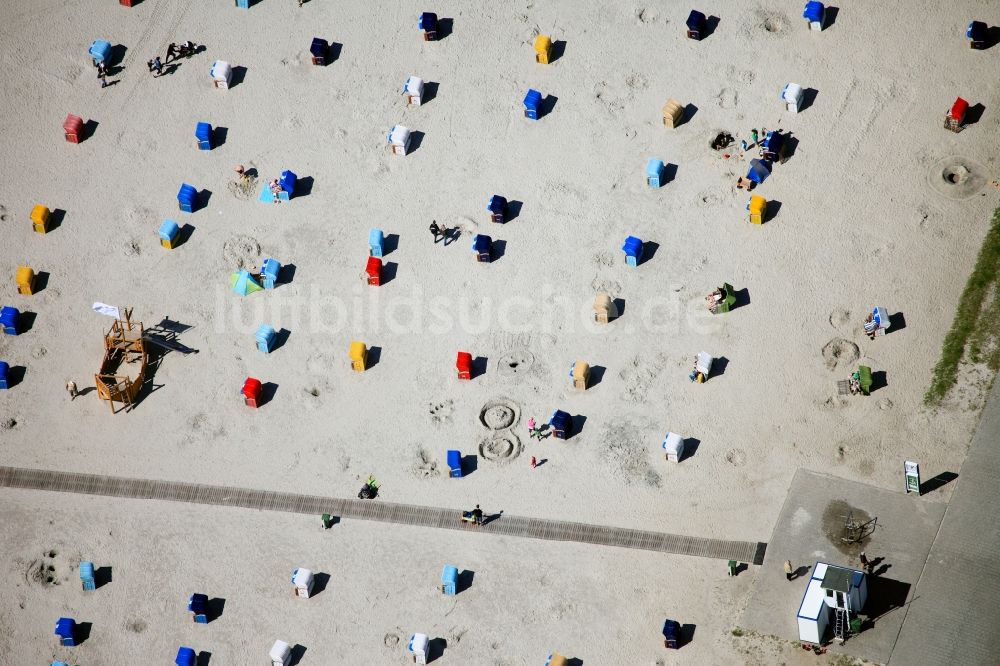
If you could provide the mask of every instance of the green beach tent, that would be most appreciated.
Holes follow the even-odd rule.
[[[263,289],[263,288],[247,270],[242,270],[231,275],[231,285],[234,291],[242,297]]]

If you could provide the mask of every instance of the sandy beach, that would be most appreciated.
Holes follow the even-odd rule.
[[[915,1],[903,18],[891,7],[844,2],[824,32],[807,31],[800,3],[714,1],[698,8],[720,20],[700,43],[683,36],[688,7],[589,2],[385,3],[262,0],[246,11],[220,1],[146,0],[129,9],[113,2],[44,1],[6,8],[0,53],[5,129],[0,140],[0,267],[3,301],[33,315],[30,331],[0,338],[0,356],[24,376],[0,397],[0,461],[6,465],[352,497],[371,474],[391,502],[491,511],[726,539],[767,541],[795,470],[801,467],[902,492],[902,460],[919,460],[927,477],[960,468],[981,406],[979,374],[968,372],[944,407],[928,411],[921,400],[1000,190],[985,182],[997,177],[997,52],[971,50],[963,36],[969,19],[1000,23],[992,3]],[[74,653],[82,666],[146,659],[167,664],[181,643],[212,652],[211,665],[262,663],[274,638],[303,645],[307,664],[404,663],[408,634],[422,630],[448,640],[441,664],[541,664],[554,648],[585,663],[816,663],[794,645],[731,635],[757,573],[727,578],[724,562],[581,545],[503,539],[350,521],[321,533],[318,518],[2,490],[0,652],[21,665],[56,657],[51,623],[68,612],[93,623],[92,637]],[[164,353],[135,409],[114,415],[92,390],[110,320],[90,310],[95,301],[126,307],[148,328],[164,323],[192,353]],[[768,198],[771,217],[761,226],[747,223],[747,193],[734,187],[756,151],[710,149],[720,130],[742,139],[761,127],[792,134],[794,151],[755,192]],[[279,286],[241,298],[229,288],[233,271],[258,268],[266,257],[285,266]],[[182,606],[187,594],[210,585],[226,602],[224,616],[208,627],[193,627]],[[491,461],[483,413],[496,404],[509,405],[511,457]],[[566,441],[529,439],[526,420],[544,421],[556,408],[569,412],[579,431]],[[190,39],[205,48],[155,79],[144,64],[172,42]],[[287,578],[297,565],[329,573],[327,589],[308,602],[292,598]],[[434,588],[441,566],[449,562],[476,572],[471,589],[446,602]],[[83,597],[74,576],[80,556],[114,568],[114,582]],[[103,90],[86,53],[95,38],[112,42],[121,63]],[[388,237],[382,286],[368,286],[363,277],[371,227]],[[300,177],[296,196],[275,206],[257,201],[259,187],[286,169]],[[861,364],[885,375],[871,396],[838,396],[836,386]],[[694,640],[677,654],[664,651],[659,633],[665,616],[698,625]],[[943,130],[942,117],[958,95],[985,109],[961,134]],[[708,314],[703,297],[726,281],[746,298],[729,314]],[[861,324],[873,305],[885,306],[903,326],[869,341]],[[622,316],[606,326],[592,323],[592,305],[599,290],[621,300]],[[452,19],[444,39],[424,43],[416,26],[422,10]],[[28,570],[52,548],[63,585],[35,584]],[[395,124],[420,132],[408,156],[390,155],[385,136]],[[665,462],[660,444],[668,430],[685,436],[693,453],[679,464]],[[27,216],[36,203],[64,212],[56,229],[36,235]],[[67,143],[60,128],[67,112],[97,123],[84,142]],[[179,248],[162,249],[156,231],[166,218],[191,226]],[[18,295],[12,277],[20,264],[46,274],[36,295]],[[789,81],[814,91],[799,114],[785,112],[779,95]],[[524,119],[522,101],[529,87],[549,96],[549,112],[537,122]],[[538,33],[565,43],[553,64],[536,65],[532,43]],[[948,188],[940,169],[959,160],[983,186]],[[247,376],[268,383],[268,401],[254,411],[238,395]],[[288,334],[270,355],[256,350],[253,333],[264,322]],[[695,107],[678,128],[664,128],[660,110],[669,97]],[[692,358],[703,350],[720,360],[704,385],[688,381]],[[248,199],[232,187],[236,163],[257,170],[258,188]],[[409,75],[429,82],[424,105],[409,108],[400,90]],[[217,59],[239,68],[231,89],[214,89],[208,71]],[[308,46],[317,35],[337,44],[330,65],[312,66]],[[493,225],[485,208],[493,193],[512,201],[513,220]],[[645,262],[628,268],[620,246],[630,234],[647,242]],[[655,190],[643,178],[650,157],[671,164],[669,182]],[[473,381],[457,380],[454,357],[461,350],[483,360]],[[352,373],[347,353],[353,339],[373,347],[366,372]],[[477,457],[462,479],[447,478],[446,450]],[[202,191],[196,213],[179,213],[175,194],[184,182]],[[567,373],[578,358],[594,369],[589,390],[574,391]],[[493,236],[493,262],[476,263],[470,247],[476,233]],[[193,131],[200,120],[219,128],[212,151],[198,151]],[[432,242],[430,221],[460,230],[452,244]],[[64,387],[72,379],[85,393],[71,401]],[[931,498],[948,501],[947,484]]]

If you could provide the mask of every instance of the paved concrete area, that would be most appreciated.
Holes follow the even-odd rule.
[[[831,650],[883,663],[888,661],[905,615],[904,608],[910,600],[945,511],[945,504],[905,493],[900,461],[900,492],[894,492],[801,469],[794,476],[772,536],[750,600],[741,623],[743,627],[790,640],[798,640],[796,616],[813,564],[818,561],[860,569],[858,555],[863,549],[875,563],[874,574],[869,580],[869,595],[865,610],[872,619],[860,634],[849,639],[843,646],[833,645]],[[873,531],[858,544],[849,544],[841,540],[847,515],[859,522],[875,519]],[[785,559],[790,559],[800,575],[791,582],[786,581],[782,566]]]
[[[983,665],[1000,663],[1000,652],[995,642],[1000,633],[1000,581],[993,566],[1000,551],[1000,519],[996,516],[1000,502],[1000,382],[996,382],[967,457],[961,469],[956,486],[911,603],[908,607],[895,649],[889,662],[890,666],[916,666],[946,664]]]
[[[334,516],[437,528],[470,530],[490,534],[631,548],[760,564],[763,560],[766,543],[722,540],[571,522],[540,519],[489,513],[489,506],[485,511],[486,522],[480,527],[461,522],[459,510],[390,503],[377,500],[346,499],[223,486],[7,467],[0,467],[0,486],[139,499],[164,500],[312,514],[330,513]]]

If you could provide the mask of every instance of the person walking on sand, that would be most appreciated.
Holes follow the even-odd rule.
[[[434,243],[438,242],[440,236],[444,237],[445,234],[442,228],[437,223],[434,219],[429,226],[430,233],[431,232],[433,237]]]
[[[164,62],[169,63],[172,57],[177,60],[178,58],[177,46],[176,43],[170,43],[167,48]]]
[[[101,87],[102,89],[107,87],[108,83],[106,78],[106,74],[101,73],[103,74],[98,75],[101,82]]]
[[[794,575],[794,571],[790,560],[785,560],[783,565],[785,574],[786,576],[786,580],[791,581]]]
[[[537,467],[537,461],[535,456],[531,456],[530,461],[530,465],[533,470]]]
[[[861,551],[859,558],[862,568],[866,574],[870,572],[870,561],[866,555],[865,551]]]
[[[759,136],[758,133],[757,129],[752,129],[751,132],[751,142],[753,145],[757,145]]]
[[[66,386],[66,388],[71,398],[71,401],[76,399],[75,398],[78,394],[77,386],[74,381],[69,381]]]
[[[163,65],[158,55],[149,63],[150,71],[153,73],[154,77],[159,77],[162,73],[162,69]]]

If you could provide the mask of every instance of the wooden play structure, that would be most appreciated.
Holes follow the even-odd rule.
[[[94,376],[98,397],[109,402],[112,413],[117,413],[115,406],[116,401],[122,403],[126,412],[132,408],[145,379],[147,369],[148,357],[143,337],[144,333],[142,322],[131,322],[131,309],[121,308],[119,317],[104,337],[105,352],[100,371]],[[138,372],[126,372],[136,368]]]

